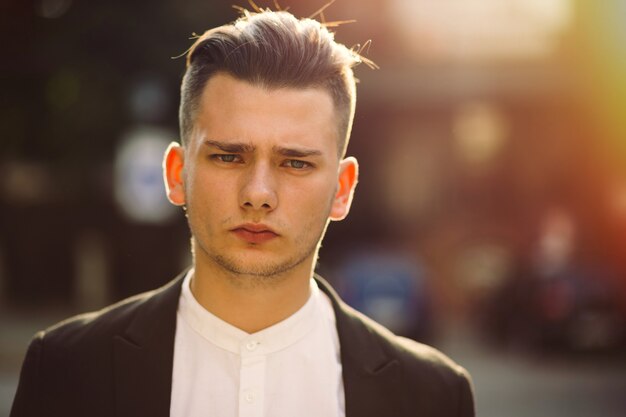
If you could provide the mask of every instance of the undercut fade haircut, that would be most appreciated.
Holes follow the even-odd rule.
[[[241,17],[233,23],[209,30],[198,38],[187,53],[187,66],[181,87],[181,101],[179,111],[180,134],[183,146],[190,140],[205,85],[212,76],[219,72],[227,73],[237,79],[265,88],[324,88],[332,97],[337,118],[338,153],[341,157],[345,154],[353,120],[356,98],[355,81],[352,68],[362,61],[371,62],[361,57],[359,52],[334,41],[334,35],[324,24],[310,18],[298,19],[288,12],[264,10],[254,14],[244,9]]]

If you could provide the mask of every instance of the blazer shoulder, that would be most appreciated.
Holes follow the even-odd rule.
[[[113,415],[114,382],[116,365],[121,349],[129,346],[133,349],[143,346],[150,346],[142,351],[154,354],[164,352],[165,361],[173,346],[177,306],[181,281],[180,276],[162,288],[130,297],[101,310],[72,317],[36,334],[29,347],[25,357],[11,416],[52,415],[90,415]]]
[[[455,380],[459,378],[470,380],[467,370],[461,366],[441,351],[431,346],[420,343],[404,337],[395,336],[394,345],[399,357],[404,364],[410,368],[413,367],[418,368],[422,371],[428,371],[432,376],[446,380],[451,379]]]
[[[34,338],[45,339],[46,346],[50,346],[70,348],[76,345],[81,345],[88,341],[97,342],[103,338],[122,333],[133,321],[139,312],[152,304],[153,300],[176,285],[177,279],[160,288],[132,296],[97,311],[80,314],[64,320],[38,333]]]
[[[465,369],[441,351],[433,347],[402,336],[398,336],[383,326],[361,313],[356,311],[352,311],[358,320],[362,322],[369,331],[371,335],[380,340],[384,348],[390,355],[398,360],[408,370],[420,371],[420,373],[428,372],[434,378],[447,380],[460,378],[469,379],[469,374]]]
[[[455,382],[459,379],[464,380],[470,380],[467,371],[437,349],[404,337],[397,336],[388,329],[345,303],[328,283],[319,276],[315,276],[316,280],[333,305],[341,342],[348,344],[350,349],[360,346],[368,346],[367,351],[359,348],[358,352],[368,352],[361,355],[357,354],[357,358],[362,362],[371,359],[373,352],[386,352],[382,355],[374,354],[383,361],[390,359],[399,361],[409,374],[428,375],[435,381],[439,380],[445,383]],[[354,358],[354,352],[351,352],[350,358]]]
[[[350,356],[360,357],[360,361],[366,361],[374,352],[384,352],[382,355],[374,353],[378,358],[378,370],[381,366],[394,367],[400,370],[401,382],[396,388],[403,393],[401,402],[406,410],[421,410],[424,415],[441,416],[470,417],[475,416],[472,381],[468,372],[442,352],[435,348],[404,337],[398,336],[366,316],[340,303],[339,315],[346,329],[350,334],[346,341],[350,340],[348,347],[351,351]],[[368,346],[367,355],[361,354],[354,350],[358,346]],[[347,327],[344,323],[351,323]]]
[[[435,348],[404,337],[394,335],[391,339],[385,334],[388,345],[392,350],[391,355],[397,359],[402,370],[406,386],[420,391],[419,395],[413,392],[411,398],[420,399],[421,405],[431,402],[437,406],[432,411],[433,415],[452,415],[462,417],[473,417],[475,413],[474,394],[473,383],[470,375],[466,369],[458,364],[441,351]],[[413,404],[406,408],[413,409],[418,404]]]

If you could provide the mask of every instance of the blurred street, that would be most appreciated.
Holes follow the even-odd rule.
[[[298,17],[317,16],[337,32],[337,40],[375,62],[380,68],[358,67],[358,104],[348,153],[359,160],[359,185],[348,219],[330,226],[320,253],[317,271],[331,282],[346,302],[399,333],[432,343],[470,371],[474,381],[478,417],[626,417],[626,100],[626,0],[591,2],[580,0],[342,0],[323,10],[324,1],[280,0]],[[167,201],[162,184],[163,151],[178,137],[178,105],[185,54],[197,33],[238,18],[232,3],[247,6],[248,1],[189,1],[81,2],[70,0],[37,0],[33,2],[10,2],[0,15],[5,61],[0,69],[3,97],[0,101],[0,409],[0,417],[8,416],[28,341],[38,331],[78,312],[98,309],[123,298],[162,286],[191,263],[186,215]],[[275,7],[271,0],[254,0],[262,7]],[[487,338],[499,342],[502,349],[486,343]]]
[[[528,354],[505,352],[487,347],[461,326],[457,325],[448,327],[437,346],[469,370],[473,377],[475,388],[477,417],[583,417],[623,417],[626,413],[626,357],[564,357],[554,356],[541,358]],[[20,363],[30,337],[39,329],[63,317],[60,311],[45,317],[31,317],[27,319],[14,314],[1,314],[0,319],[0,417],[8,416],[17,382]]]
[[[530,417],[534,416],[557,417],[599,416],[606,417],[623,417],[626,413],[626,356],[616,357],[564,357],[556,355],[540,357],[520,352],[505,352],[487,347],[476,340],[474,336],[457,328],[450,328],[444,344],[439,346],[442,350],[468,369],[474,379],[477,416],[484,417]]]

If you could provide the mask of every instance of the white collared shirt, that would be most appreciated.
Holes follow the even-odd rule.
[[[189,289],[193,270],[184,277],[177,315],[172,382],[170,415],[174,417],[192,416],[223,417],[345,417],[344,392],[339,342],[333,308],[327,296],[320,291],[315,281],[311,278],[311,294],[304,306],[291,316],[279,323],[253,334],[249,334],[227,323],[204,309],[196,300]]]

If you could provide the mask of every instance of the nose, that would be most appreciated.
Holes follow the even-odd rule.
[[[260,163],[256,163],[251,165],[247,172],[243,177],[243,184],[241,185],[239,199],[240,206],[245,209],[252,210],[270,211],[276,208],[278,201],[275,186],[275,180],[271,168],[268,164]]]

